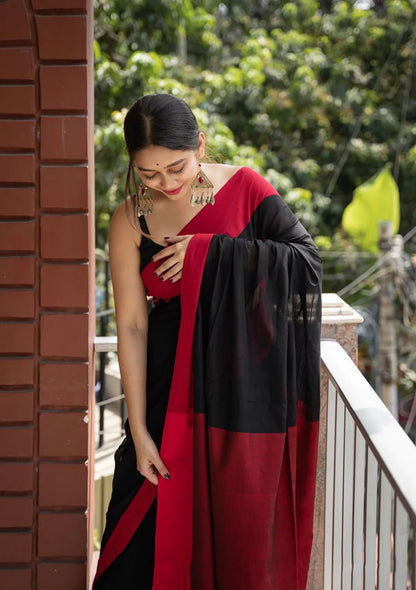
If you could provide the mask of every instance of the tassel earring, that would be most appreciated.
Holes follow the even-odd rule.
[[[191,185],[191,193],[190,202],[191,206],[198,205],[204,205],[208,204],[215,205],[215,200],[213,190],[213,184],[207,176],[203,171],[199,163],[199,170],[197,175]]]
[[[153,195],[150,189],[146,185],[142,184],[139,187],[138,193],[136,196],[136,213],[137,217],[141,216],[141,215],[145,216],[154,213]]]

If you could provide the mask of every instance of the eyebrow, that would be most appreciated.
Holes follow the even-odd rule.
[[[185,161],[186,158],[182,158],[182,159],[176,161],[166,166],[165,169],[173,167]],[[158,171],[155,169],[149,169],[138,167],[137,166],[138,170],[143,171],[149,172]]]

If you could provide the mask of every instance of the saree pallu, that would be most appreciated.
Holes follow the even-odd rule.
[[[171,474],[170,482],[160,478],[157,487],[144,480],[108,536],[97,569],[97,588],[120,554],[127,550],[131,537],[145,530],[150,513],[156,511],[155,537],[143,535],[143,548],[147,538],[154,548],[153,586],[146,586],[137,567],[137,587],[158,590],[305,590],[312,539],[319,409],[320,317],[321,260],[311,238],[269,183],[249,168],[241,168],[216,195],[216,207],[204,207],[179,233],[195,234],[187,248],[181,285],[163,284],[154,277],[155,263],[149,263],[141,274],[150,294],[169,301],[180,287],[181,316],[174,366],[161,444],[161,455]]]

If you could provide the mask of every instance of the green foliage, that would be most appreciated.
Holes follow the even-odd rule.
[[[411,35],[415,24],[415,12],[409,1],[385,1],[383,10],[359,9],[351,2],[320,2],[305,0],[287,3],[217,0],[95,0],[96,120],[97,234],[100,248],[106,243],[109,216],[123,197],[124,176],[127,162],[122,135],[123,110],[144,92],[169,92],[188,100],[207,136],[211,155],[217,160],[252,166],[268,178],[321,243],[329,244],[355,188],[389,163],[393,166],[398,154],[402,219],[401,230],[403,234],[411,228],[416,175],[416,94],[411,92],[404,125],[402,108],[412,51]],[[331,194],[326,193],[345,149],[348,157]],[[362,123],[357,137],[352,138],[358,120]]]

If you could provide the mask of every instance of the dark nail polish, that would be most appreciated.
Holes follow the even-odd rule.
[[[170,476],[169,473],[165,473],[163,477],[165,478],[163,479],[170,480]]]
[[[163,238],[165,239],[163,240],[168,240],[171,238],[168,236]]]
[[[166,280],[162,277],[160,277],[160,280],[162,281]]]
[[[173,279],[171,277],[169,280],[170,283],[173,283]]]
[[[154,276],[157,277],[158,277],[158,276],[156,272],[154,272]]]

